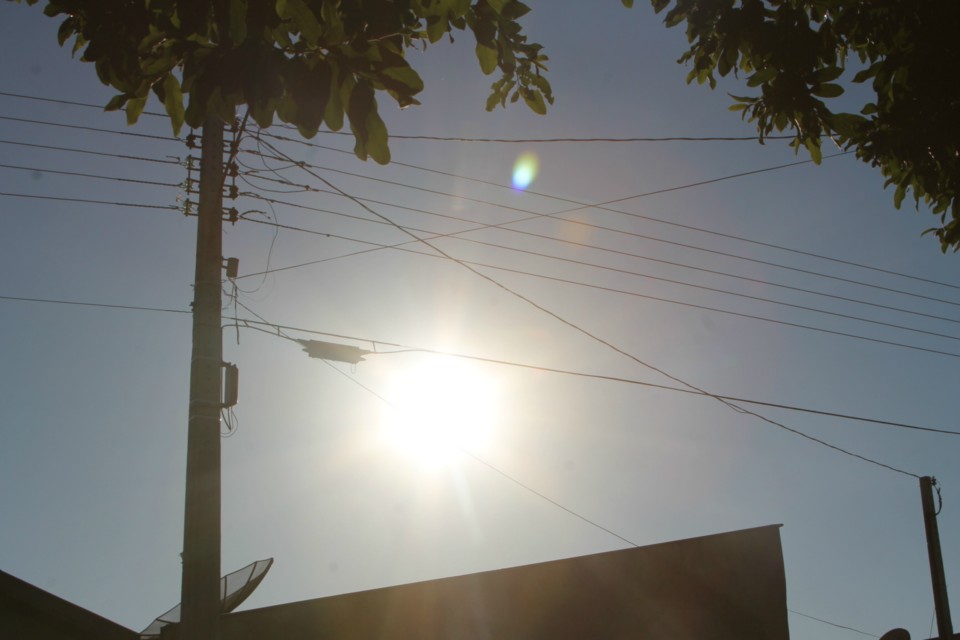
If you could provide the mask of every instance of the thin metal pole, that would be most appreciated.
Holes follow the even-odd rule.
[[[920,478],[920,485],[924,519],[934,599],[939,636],[940,640],[951,640],[953,633],[947,590],[942,558],[940,542],[933,496],[933,487],[935,480],[928,476]]]
[[[220,433],[222,344],[221,313],[222,224],[223,123],[215,117],[209,117],[203,126],[199,196],[197,244],[193,312],[193,339],[190,384],[181,602],[181,637],[185,640],[219,640],[221,536],[221,466]]]

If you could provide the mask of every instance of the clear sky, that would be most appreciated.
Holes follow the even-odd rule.
[[[916,475],[935,475],[944,486],[940,523],[949,587],[960,598],[958,438],[773,408],[750,407],[782,425],[906,472],[901,474],[828,448],[706,398],[640,385],[407,351],[419,348],[679,387],[652,367],[713,393],[942,429],[955,429],[960,261],[920,234],[934,220],[927,212],[897,211],[879,173],[848,156],[642,197],[635,196],[803,160],[782,142],[492,143],[392,139],[393,166],[356,161],[349,137],[320,133],[309,146],[263,138],[312,168],[313,175],[259,155],[252,136],[242,142],[245,174],[235,206],[249,218],[225,230],[224,253],[239,258],[241,275],[317,262],[238,280],[238,298],[223,313],[285,325],[284,335],[406,353],[372,355],[355,367],[308,358],[291,340],[245,328],[224,331],[225,358],[241,368],[233,436],[223,440],[223,571],[272,555],[276,564],[246,608],[599,552],[781,522],[793,639],[843,640],[862,635],[807,618],[812,616],[877,635],[898,626],[930,638],[933,604]],[[56,43],[56,23],[29,7],[0,2],[0,154],[0,511],[0,568],[137,631],[179,600],[190,329],[189,314],[16,301],[10,296],[188,311],[192,293],[195,219],[162,208],[182,202],[187,150],[161,118],[146,116],[134,127],[99,109],[13,97],[9,94],[105,105],[112,93]],[[535,2],[524,23],[532,39],[546,45],[557,103],[544,118],[518,105],[488,114],[483,108],[490,80],[481,75],[467,33],[412,57],[426,83],[421,106],[400,112],[384,101],[380,108],[393,135],[507,138],[745,136],[753,130],[725,107],[735,82],[713,90],[684,84],[682,31],[667,30],[644,2],[628,11],[614,0]],[[434,242],[505,289],[420,245],[350,254],[411,239],[340,195],[295,189],[276,180],[330,190],[317,175],[422,237],[510,222]],[[523,153],[537,158],[538,169],[526,192],[510,187],[515,162]],[[442,424],[479,462],[411,425]],[[519,222],[522,218],[620,199],[616,204]],[[18,197],[11,194],[104,201],[122,205]]]

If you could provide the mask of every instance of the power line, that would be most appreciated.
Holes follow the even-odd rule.
[[[493,243],[458,237],[457,240],[513,251],[525,254],[609,271],[697,289],[806,311],[887,327],[953,340],[960,340],[960,336],[945,334],[838,312],[792,303],[776,300],[770,298],[737,292],[644,273],[597,264],[585,261],[562,257],[535,251],[509,247]]]
[[[132,310],[151,312],[173,313],[180,314],[192,314],[189,310],[141,306],[99,303],[43,298],[0,295],[0,299],[4,300],[26,302],[53,304],[115,309]]]
[[[439,354],[549,372],[615,381],[668,390],[692,393],[727,402],[740,402],[757,404],[789,410],[800,411],[833,417],[855,420],[915,430],[954,435],[960,435],[958,432],[851,416],[835,413],[743,399],[731,399],[704,391],[693,386],[685,384],[689,391],[646,382],[555,369],[435,350],[415,348],[418,351]],[[184,314],[193,313],[189,310],[72,301],[53,299],[0,295],[0,299],[5,300],[92,307]],[[912,474],[845,450],[791,428],[783,426],[787,430],[836,450],[897,472],[908,475]],[[289,327],[266,322],[243,319],[243,323],[260,324],[271,327],[332,336],[337,335],[293,327]],[[335,336],[366,342],[373,342],[384,345],[407,348],[403,345],[346,336]],[[757,416],[754,412],[742,410],[742,412]],[[767,418],[762,417],[765,421],[774,422]]]
[[[810,163],[806,160],[769,167],[679,186],[657,190],[595,204],[589,204],[548,194],[529,192],[532,194],[577,204],[577,208],[545,215],[554,216],[584,208],[595,208],[663,224],[679,227],[830,261],[956,289],[960,286],[878,267],[738,236],[634,213],[610,209],[606,205],[627,200],[715,183],[722,181]],[[433,136],[406,136],[392,135],[398,139],[452,140],[471,142],[650,142],[677,141],[736,141],[755,140],[756,136],[746,137],[690,137],[582,138],[505,139],[491,138],[457,138]],[[62,126],[116,134],[167,140],[179,140],[179,138],[141,134],[73,125],[0,116],[3,119],[55,126]],[[102,109],[102,105],[4,92],[0,92],[4,96],[69,105]],[[345,153],[349,152],[273,134],[265,134],[275,139],[295,142]],[[465,176],[441,172],[410,164],[394,162],[395,164],[470,180],[477,180]],[[846,155],[851,152],[844,152],[823,157],[825,159]],[[791,139],[793,136],[773,136],[769,139]],[[147,115],[165,117],[163,113],[143,112]],[[509,188],[484,181],[477,181],[503,188]],[[445,194],[451,197],[460,197],[453,194]],[[3,141],[9,144],[23,144]],[[139,160],[158,161],[143,158]]]
[[[293,341],[297,341],[281,332],[286,330],[338,338],[396,348],[392,351],[376,351],[375,355],[390,355],[409,352],[415,352],[446,356],[498,365],[582,378],[621,383],[692,395],[704,395],[693,390],[615,376],[576,371],[434,349],[372,339],[307,329],[300,327],[271,323],[238,300],[239,305],[260,319],[224,317],[225,320],[233,320],[250,329],[257,329],[256,325],[269,327],[277,331],[265,331],[269,335],[278,336]],[[718,395],[717,397],[732,401],[821,416],[931,433],[960,436],[960,431],[943,429],[798,406],[732,396]],[[139,311],[163,313],[192,314],[191,310],[131,305],[114,304],[58,299],[0,295],[0,300]]]
[[[267,321],[247,307],[240,303],[246,309],[258,317],[258,321],[242,318],[225,318],[252,325],[260,325],[272,328],[276,331],[293,331],[371,344],[375,347],[392,347],[392,351],[374,351],[371,355],[391,355],[414,352],[446,356],[498,365],[582,378],[621,383],[674,392],[707,397],[712,397],[712,394],[705,394],[686,388],[665,385],[616,376],[583,372],[466,354],[349,335],[313,330],[295,326],[276,324]],[[907,423],[886,420],[767,401],[718,394],[717,397],[734,402],[738,402],[797,412],[878,425],[940,434],[960,436],[960,431],[921,426]],[[284,334],[261,330],[269,335],[278,336],[290,340],[297,341]],[[245,328],[260,330],[256,327],[250,326]]]
[[[439,253],[456,262],[469,271],[504,291],[553,318],[577,332],[647,368],[676,382],[713,398],[736,412],[751,415],[764,422],[836,451],[886,469],[893,472],[918,479],[919,475],[862,455],[832,444],[733,403],[719,398],[700,388],[645,361],[543,306],[486,274],[455,258],[428,242],[420,239],[391,220],[335,186],[324,178],[300,166],[306,171],[374,215],[392,224],[398,229]],[[276,153],[280,153],[277,149],[268,143],[264,143]]]
[[[643,273],[560,256],[467,238],[454,234],[435,234],[430,230],[403,225],[406,230],[432,234],[428,241],[451,236],[461,241],[555,260],[679,285],[813,312],[954,340],[960,340],[960,337],[813,307],[774,300],[769,298],[736,292]],[[529,232],[515,231],[518,233],[583,247],[595,249],[655,262],[692,269],[709,273],[826,297],[838,300],[880,308],[960,324],[960,320],[861,300],[762,280],[630,253]],[[311,207],[250,194],[243,194],[276,204],[280,204],[381,224],[385,223],[357,216]],[[389,246],[395,248],[414,243],[410,241]],[[263,275],[264,271],[243,276]],[[453,216],[438,215],[459,220],[464,220]],[[302,265],[315,264],[315,260]],[[295,268],[296,264],[282,269]]]
[[[838,628],[851,631],[869,637],[878,638],[881,637],[849,626],[836,623],[791,609],[788,608],[788,612]]]
[[[478,463],[497,473],[512,483],[539,498],[597,529],[617,538],[632,547],[639,548],[639,544],[625,537],[572,509],[521,481],[512,475],[463,447],[454,445],[457,449]],[[323,362],[337,373],[355,384],[389,406],[398,409],[396,405],[377,392],[354,377],[349,375],[337,367],[331,362],[324,360]],[[788,608],[789,612],[835,627],[856,632],[871,637],[879,637],[848,626],[833,622]],[[243,308],[257,317],[266,325],[278,327],[279,334],[279,326],[270,323],[243,303],[239,303]],[[288,336],[280,335],[289,340],[293,340]]]
[[[658,237],[558,216],[564,212],[550,213],[539,213],[526,209],[397,182],[304,162],[296,162],[287,157],[275,156],[266,156],[278,160],[289,161],[304,170],[311,168],[360,178],[391,185],[496,207],[505,210],[531,214],[531,217],[492,224],[485,224],[459,218],[482,226],[445,235],[452,236],[492,228],[502,228],[507,231],[518,232],[507,226],[531,220],[546,218],[592,229],[600,230],[631,237],[731,258],[855,285],[960,307],[960,303],[924,295],[909,291],[829,274],[750,257],[738,254],[716,250],[693,244],[673,241]],[[416,211],[430,215],[443,215],[403,206],[357,197],[358,201],[367,202]],[[633,217],[635,215],[610,208],[610,211]],[[248,154],[263,155],[251,150],[244,150]],[[308,187],[311,191],[326,192],[324,190]],[[274,147],[275,153],[282,153]]]
[[[960,357],[960,353],[955,353],[851,333],[751,314],[723,309],[656,296],[598,285],[481,262],[452,258],[445,255],[437,255],[400,246],[384,244],[336,234],[332,234],[286,225],[276,225],[282,228],[338,239],[402,251],[435,258],[444,258],[457,263],[489,268],[608,292],[673,304],[681,306],[746,318],[843,337],[853,338],[870,342],[952,357]],[[958,339],[956,337],[898,325],[822,310],[736,293],[713,289],[720,292],[808,310],[912,331],[920,333],[929,333],[943,338]],[[346,257],[342,255],[334,257],[280,268],[275,268],[246,276],[258,275],[325,262]],[[260,197],[267,202],[315,210],[316,208]],[[247,219],[247,221],[259,224],[274,225],[269,221]],[[370,252],[374,249],[369,249],[346,255],[357,255]],[[665,279],[643,274],[634,274],[660,280]],[[408,227],[400,227],[406,230],[421,230]],[[707,288],[690,284],[690,286],[698,288]],[[354,217],[348,214],[336,214]]]
[[[913,275],[862,263],[749,238],[737,235],[704,228],[646,215],[609,208],[602,203],[592,204],[564,197],[528,189],[524,193],[584,207],[594,208],[652,222],[718,236],[805,256],[914,280],[956,289],[960,289],[959,285]],[[617,200],[617,201],[641,198],[758,174],[812,163],[812,160],[803,160],[729,175],[697,182],[645,192]],[[391,165],[399,166],[494,187],[502,190],[515,191],[512,187],[498,183],[460,174],[453,173],[395,160],[391,160]],[[261,132],[262,135],[276,139],[353,156],[354,152],[265,132]],[[823,160],[849,155],[850,151],[823,156]]]
[[[391,139],[473,143],[508,143],[512,144],[557,143],[639,143],[646,142],[650,143],[663,142],[735,142],[758,141],[758,136],[677,136],[655,137],[562,137],[540,138],[504,138],[449,136],[419,135],[399,135],[389,134]],[[319,131],[324,135],[352,136],[352,133],[332,131]],[[776,136],[765,136],[764,139],[793,139],[795,136],[783,135]],[[282,128],[294,128],[282,126]]]
[[[601,251],[656,263],[664,264],[745,281],[833,299],[923,317],[960,324],[958,319],[863,300],[780,283],[682,263],[652,257],[571,240],[521,230],[503,229],[515,233],[545,239],[564,244]],[[438,234],[428,239],[453,237],[457,240],[517,251],[526,251],[499,244],[486,242],[464,237],[458,234]],[[557,260],[578,262],[558,256],[549,255],[547,256]],[[598,268],[609,269],[608,267],[591,263],[585,263]]]
[[[4,120],[25,123],[59,127],[103,133],[136,137],[140,138],[160,140],[174,142],[183,142],[180,138],[169,136],[162,136],[138,133],[127,131],[120,131],[95,127],[61,123],[7,116],[0,116],[0,120]]]
[[[758,320],[780,325],[795,327],[832,335],[851,338],[939,355],[960,358],[960,353],[949,352],[854,334],[760,316],[674,300],[656,296],[585,283],[557,277],[540,274],[479,262],[469,262],[469,264],[549,280],[566,284],[571,284],[583,287],[642,298],[648,299],[740,317]]]
[[[686,393],[694,393],[687,389],[673,388],[655,384],[561,370],[448,352],[421,348],[408,348],[411,350],[499,364],[556,373],[611,380]],[[140,311],[185,314],[192,314],[189,310],[62,300],[56,299],[25,297],[0,295],[0,300],[5,300]],[[604,527],[543,494],[468,451],[461,449],[466,454],[521,487],[583,521],[635,547],[640,545]],[[742,399],[735,399],[741,402],[765,404],[791,410],[818,413],[824,415],[920,430],[960,435],[960,432],[954,432],[830,413],[813,410]],[[870,636],[868,633],[793,610],[788,609],[792,613],[840,628],[846,629]],[[383,401],[390,403],[376,392],[331,364],[327,363],[332,368]],[[283,329],[326,335],[333,335],[299,328],[277,325],[261,319],[263,325]],[[375,342],[379,344],[407,348],[403,345],[346,336],[339,336],[364,342]],[[248,311],[260,317],[243,303],[238,303]],[[252,323],[257,321],[242,319],[243,323]]]
[[[0,196],[5,197],[11,197],[81,203],[97,204],[135,208],[157,209],[179,211],[181,208],[175,205],[156,205],[140,203],[136,203],[109,201],[68,197],[45,196],[41,195],[0,192]]]
[[[53,174],[87,178],[117,181],[122,182],[142,184],[154,186],[172,187],[177,188],[182,187],[183,183],[168,183],[156,181],[91,174],[85,173],[24,166],[4,164],[0,163],[0,168]]]
[[[702,247],[669,241],[663,239],[627,232],[622,230],[585,223],[581,221],[555,218],[573,224],[580,224],[618,233],[622,233],[639,237],[646,239],[680,246],[750,261],[818,276],[829,278],[863,286],[870,287],[929,300],[960,306],[960,303],[953,302],[892,288],[880,286],[812,271],[800,269],[776,263],[767,262],[732,254],[710,250]],[[869,266],[793,249],[740,237],[681,224],[669,222],[646,216],[606,208],[600,205],[583,205],[576,208],[599,208],[630,216],[692,229],[753,243],[821,258],[860,267],[900,276],[956,288],[960,288],[949,284]],[[728,179],[800,164],[804,164],[809,161],[803,161],[733,175],[686,185],[650,192],[616,200],[609,202],[614,202],[627,199],[631,199],[668,191],[672,191],[715,182]],[[0,119],[5,119],[57,126],[63,126],[124,135],[171,140],[176,140],[171,138],[117,131],[47,122],[34,120],[30,120],[0,116]],[[317,167],[324,170],[333,171],[363,178],[376,180],[410,188],[417,188],[410,185],[377,179],[325,167]],[[535,213],[531,211],[480,200],[473,200],[481,203],[528,213]],[[425,190],[430,192],[445,196],[471,200],[462,196],[430,190]],[[523,220],[517,220],[497,225],[487,225],[487,227],[503,227],[508,224],[514,224]],[[553,214],[535,214],[537,218],[547,216],[552,217],[564,212],[558,212]],[[68,101],[60,101],[48,99],[43,99],[48,101],[71,103]],[[570,209],[566,213],[575,209]]]
[[[78,106],[88,108],[94,108],[100,110],[101,112],[106,111],[105,106],[91,103],[45,97],[33,96],[22,94],[0,91],[0,96],[9,97],[33,101],[52,103],[70,106]],[[150,116],[167,117],[166,114],[155,112],[145,111],[140,114]]]
[[[397,139],[414,140],[465,142],[494,143],[541,143],[564,142],[599,142],[620,143],[643,142],[726,142],[757,141],[757,136],[701,136],[641,137],[560,137],[531,139],[435,136],[425,135],[407,135],[391,134],[390,138]],[[5,92],[0,92],[0,96],[99,109],[104,110],[103,105]],[[325,130],[317,132],[322,134],[352,137],[352,133]],[[779,136],[765,136],[765,139],[793,139],[794,136],[781,135]],[[161,113],[143,111],[144,115],[167,117]],[[278,127],[291,130],[297,130],[293,125],[279,124]]]
[[[162,159],[142,157],[123,154],[102,152],[68,147],[45,145],[33,143],[28,143],[6,140],[0,140],[0,144],[12,145],[31,148],[35,148],[65,152],[93,155],[103,157],[110,157],[120,159],[181,166],[184,163],[178,158]]]
[[[742,241],[867,269],[958,289],[960,286],[840,259],[737,236],[673,222],[642,215],[610,209],[605,206],[617,202],[709,184],[721,181],[809,163],[809,160],[789,163],[674,187],[634,195],[597,204],[579,203],[575,201],[546,194],[536,194],[543,196],[579,204],[576,208],[550,214],[537,214],[547,216],[554,216],[584,208],[596,208],[642,219],[703,232]],[[707,137],[703,138],[689,137],[677,137],[651,138],[582,138],[520,139],[511,140],[505,139],[461,138],[462,141],[540,142],[559,141],[575,142],[580,141],[599,141],[622,142],[683,140],[687,141],[736,140],[752,140],[756,137]],[[0,116],[1,119],[109,133],[161,140],[179,140],[179,138],[151,135],[28,119]],[[86,103],[0,92],[0,95],[25,99],[44,101],[69,105],[100,108],[99,106]],[[430,139],[455,140],[448,138],[425,136],[391,136],[402,139]],[[290,138],[273,135],[275,139],[298,142]],[[825,159],[845,155],[849,152],[825,156]],[[345,172],[340,173],[371,179],[367,176]],[[433,192],[451,197],[464,197],[451,194]],[[911,294],[894,289],[887,289],[893,292]],[[318,167],[324,170],[339,171],[331,168]],[[857,284],[865,284],[860,282],[840,279]],[[397,183],[390,183],[413,188],[408,185]],[[148,115],[164,116],[162,114],[152,113]],[[483,202],[496,206],[502,206],[495,203]],[[807,272],[825,277],[831,276]],[[792,136],[781,136],[787,140]],[[569,222],[579,223],[579,221],[565,220]],[[513,224],[521,221],[514,221],[506,224]],[[919,297],[936,300],[925,296]],[[517,209],[529,213],[533,212]]]
[[[740,280],[882,309],[959,324],[960,320],[948,317],[864,300],[770,281],[653,257],[528,231],[503,227],[496,225],[485,225],[474,229],[445,233],[405,226],[411,230],[431,234],[428,240],[450,237],[467,242],[519,252],[531,252],[500,244],[464,237],[465,233],[492,228],[499,228],[509,233],[544,239],[563,244],[600,251],[655,263],[664,264]],[[263,196],[251,193],[242,193],[247,196],[289,206],[384,225],[388,223],[345,213],[277,200],[270,200]],[[364,198],[359,198],[364,201],[443,218],[476,224],[474,220],[457,216],[428,211],[423,209]],[[319,261],[308,261],[303,263],[263,272],[250,273],[239,277],[244,278],[316,264]],[[257,179],[300,187],[304,190],[329,193],[306,185],[297,185],[287,180],[257,176]],[[559,256],[533,253],[561,261],[584,264],[598,268],[619,271],[610,267],[593,263],[584,263]],[[414,241],[403,241],[383,248],[396,248],[417,243]],[[629,271],[622,272],[645,277],[647,275]],[[339,258],[357,255],[352,252]],[[370,249],[360,253],[366,253],[380,249]],[[677,282],[685,285],[689,283]]]

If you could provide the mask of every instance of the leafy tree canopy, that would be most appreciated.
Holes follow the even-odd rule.
[[[358,157],[388,163],[387,131],[377,111],[377,92],[386,92],[401,108],[415,103],[424,83],[404,57],[408,47],[424,48],[457,31],[471,30],[476,40],[476,54],[483,74],[499,73],[486,104],[488,110],[522,99],[534,111],[542,114],[553,100],[541,45],[528,42],[518,21],[530,8],[517,0],[46,0],[45,14],[65,17],[58,32],[61,46],[73,38],[73,51],[95,65],[100,81],[120,91],[106,107],[125,110],[129,122],[136,121],[152,91],[164,103],[176,133],[184,123],[198,128],[210,114],[231,122],[238,106],[245,105],[256,122],[265,128],[277,117],[310,138],[324,125],[338,131],[348,117]],[[756,125],[761,140],[775,131],[793,130],[793,148],[804,148],[819,163],[823,138],[856,152],[858,158],[882,170],[898,208],[908,194],[940,216],[940,225],[932,229],[944,249],[960,249],[960,85],[948,73],[960,58],[960,0],[650,0],[669,27],[685,23],[690,48],[679,60],[692,66],[687,80],[716,87],[716,74],[742,76],[759,95],[734,96],[731,108]],[[871,88],[870,101],[851,114],[835,106],[849,80]]]
[[[541,74],[547,59],[540,45],[528,42],[517,20],[530,10],[519,0],[48,0],[43,11],[50,16],[65,16],[58,33],[61,46],[71,40],[74,53],[81,52],[81,60],[94,63],[99,80],[121,92],[108,103],[107,110],[125,109],[128,122],[136,122],[151,92],[161,100],[177,134],[184,123],[199,128],[210,114],[232,123],[238,106],[246,104],[253,119],[264,128],[276,118],[296,126],[304,137],[313,137],[322,124],[339,131],[346,116],[355,139],[356,156],[389,163],[388,134],[377,108],[377,92],[386,92],[401,108],[418,103],[415,97],[423,88],[423,81],[404,56],[409,47],[425,48],[456,31],[470,30],[475,35],[477,60],[484,75],[500,70],[487,102],[487,110],[521,99],[535,112],[542,114],[553,100],[550,84]]]
[[[820,162],[822,138],[829,138],[845,149],[854,149],[858,158],[881,169],[887,185],[895,186],[894,203],[898,209],[909,191],[918,208],[922,200],[940,219],[939,226],[929,230],[938,236],[943,251],[960,249],[960,85],[950,71],[960,62],[960,0],[650,0],[656,12],[664,11],[667,27],[685,23],[690,48],[679,60],[692,66],[687,80],[716,87],[716,75],[743,74],[747,86],[759,91],[759,95],[733,96],[732,109],[757,126],[761,141],[773,131],[794,130],[793,147],[806,147],[814,161]],[[846,72],[852,75],[852,82],[871,86],[870,99],[855,114],[841,111],[826,102],[845,93],[841,78]]]

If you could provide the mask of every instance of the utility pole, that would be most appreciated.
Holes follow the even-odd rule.
[[[183,640],[219,640],[221,536],[221,466],[220,435],[222,345],[221,312],[222,226],[223,144],[223,122],[211,115],[203,125],[193,312],[193,339],[190,384],[181,602],[181,631]]]
[[[951,640],[953,636],[951,617],[947,593],[947,589],[943,565],[939,535],[933,496],[934,479],[928,476],[919,478],[926,535],[936,615],[940,640]]]

